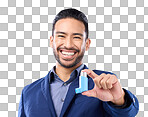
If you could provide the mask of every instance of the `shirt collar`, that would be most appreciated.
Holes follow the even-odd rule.
[[[66,83],[70,83],[71,82],[78,76],[79,76],[80,72],[84,67],[84,64],[81,64],[79,67],[72,71],[71,76],[70,74],[70,78],[67,82],[66,80]],[[49,77],[51,78],[49,78],[51,83],[53,81],[56,80],[62,82],[63,82],[58,76],[55,72],[55,70],[56,66],[54,66],[51,70]]]
[[[77,71],[77,75],[79,75],[81,70],[84,68],[84,64],[80,65],[78,68],[74,69]],[[74,70],[73,69],[73,71],[74,71]]]

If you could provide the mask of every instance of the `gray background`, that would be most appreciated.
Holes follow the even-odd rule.
[[[45,76],[48,72],[55,64],[55,60],[53,55],[52,50],[49,46],[49,38],[51,34],[51,28],[53,19],[57,13],[61,10],[65,8],[71,7],[76,8],[82,11],[87,15],[89,22],[90,37],[92,41],[90,50],[86,52],[83,61],[90,69],[98,69],[107,71],[111,71],[117,74],[121,83],[124,88],[128,89],[138,97],[140,104],[140,110],[137,117],[148,117],[148,0],[78,0],[0,0],[0,116],[5,117],[13,117],[17,116],[18,105],[20,97],[21,92],[23,87],[40,78]]]

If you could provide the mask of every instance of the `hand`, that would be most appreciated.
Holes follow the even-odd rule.
[[[125,94],[116,76],[114,75],[108,74],[104,74],[104,73],[100,75],[98,75],[91,70],[87,69],[83,69],[85,70],[82,70],[82,72],[86,72],[93,80],[95,84],[94,88],[91,90],[86,91],[81,94],[84,95],[98,98],[103,101],[110,101],[117,105],[121,105],[124,104],[124,96]]]

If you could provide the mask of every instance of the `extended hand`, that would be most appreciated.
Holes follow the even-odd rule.
[[[125,94],[116,76],[114,75],[108,74],[104,74],[104,73],[100,75],[98,75],[91,70],[87,69],[84,69],[83,72],[86,72],[93,80],[95,84],[94,88],[92,90],[86,91],[82,93],[84,95],[98,98],[103,101],[110,101],[117,105],[121,105],[124,104],[124,96]]]

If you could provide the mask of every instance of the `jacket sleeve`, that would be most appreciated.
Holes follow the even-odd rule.
[[[23,90],[22,92],[19,104],[18,113],[18,117],[26,117],[24,110],[23,99]]]
[[[129,101],[130,99],[130,105],[128,107],[120,109],[118,108],[116,108],[112,106],[107,102],[103,102],[103,106],[105,111],[107,111],[104,113],[106,113],[105,117],[107,117],[109,116],[107,115],[111,115],[108,117],[130,117],[135,117],[139,110],[139,104],[138,100],[130,91],[126,90],[124,90],[127,95],[128,99]]]

